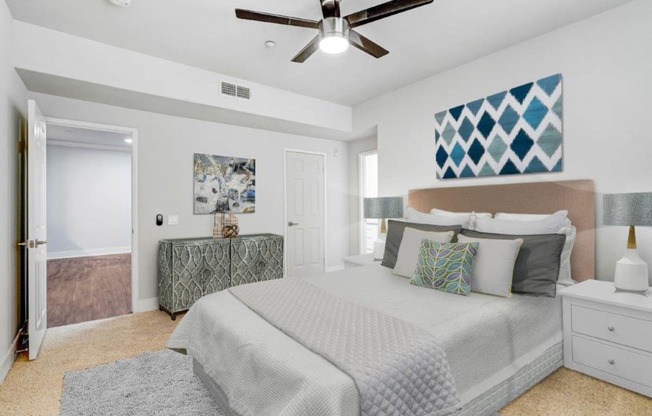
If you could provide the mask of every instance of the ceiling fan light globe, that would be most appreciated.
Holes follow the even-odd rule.
[[[333,35],[323,37],[320,41],[319,46],[320,50],[328,54],[339,54],[344,52],[348,49],[349,45],[348,41],[345,37],[341,36]]]

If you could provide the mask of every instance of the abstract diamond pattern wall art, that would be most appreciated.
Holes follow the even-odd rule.
[[[437,179],[446,179],[562,171],[562,143],[563,123],[562,116],[563,102],[561,73],[535,81],[527,83],[505,91],[440,112],[435,115],[435,156]]]

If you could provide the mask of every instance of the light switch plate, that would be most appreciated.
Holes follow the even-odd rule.
[[[167,224],[170,225],[178,225],[179,223],[179,216],[175,214],[169,214],[167,217]]]

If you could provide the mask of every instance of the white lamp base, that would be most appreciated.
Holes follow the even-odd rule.
[[[649,287],[648,267],[646,263],[640,258],[636,249],[627,249],[623,258],[617,262],[614,281],[615,288],[619,290],[641,292],[647,291]]]

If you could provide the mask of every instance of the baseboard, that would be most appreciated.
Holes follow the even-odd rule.
[[[0,385],[4,381],[12,366],[16,358],[15,353],[18,341],[20,334],[14,338],[14,339],[8,351],[4,354],[0,363]]]
[[[152,298],[142,299],[137,302],[136,310],[132,311],[135,313],[145,312],[159,309],[159,297],[154,297]]]
[[[325,273],[329,273],[338,271],[346,269],[345,268],[344,264],[340,265],[328,267],[325,269]]]
[[[48,260],[57,259],[74,258],[83,257],[98,256],[120,254],[126,254],[132,251],[130,246],[125,246],[123,247],[114,247],[93,249],[81,250],[75,250],[55,252],[49,252],[47,256]]]

